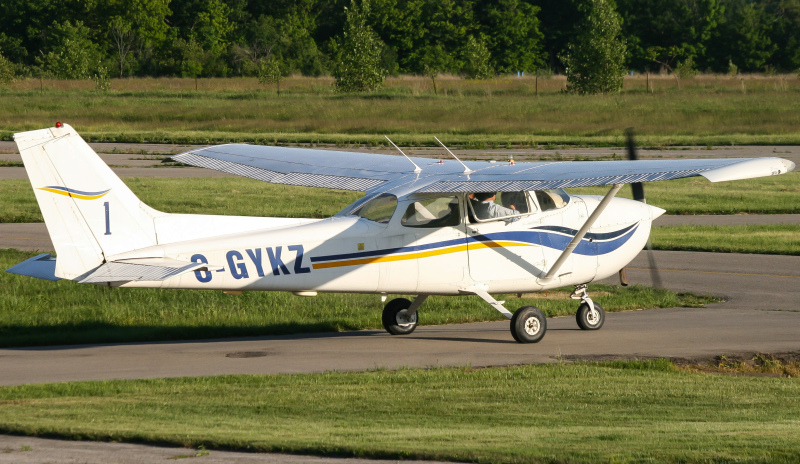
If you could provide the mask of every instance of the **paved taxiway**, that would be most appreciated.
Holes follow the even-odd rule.
[[[513,342],[506,321],[442,326],[420,327],[411,336],[391,336],[380,330],[221,340],[0,349],[0,385],[80,380],[192,376],[244,373],[291,373],[382,368],[470,365],[475,366],[555,362],[561,357],[621,356],[626,357],[669,357],[686,358],[750,352],[783,352],[800,350],[800,313],[796,307],[800,292],[800,257],[677,252],[655,252],[665,287],[672,289],[726,296],[730,301],[703,309],[680,308],[609,313],[604,327],[600,331],[586,332],[578,330],[573,317],[552,318],[548,322],[548,332],[542,343],[523,345]],[[647,258],[643,254],[630,265],[628,278],[633,282],[648,282]],[[381,307],[376,298],[375,311]]]

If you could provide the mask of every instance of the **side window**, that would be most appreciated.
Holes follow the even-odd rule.
[[[357,210],[351,213],[352,214],[378,223],[385,224],[389,222],[397,206],[397,196],[390,194],[383,194],[366,203]]]
[[[521,214],[525,214],[531,211],[528,205],[527,196],[524,191],[519,191],[517,192],[497,192],[497,203],[507,208],[514,209]]]
[[[536,197],[542,211],[546,211],[556,209],[560,209],[566,206],[569,201],[569,195],[562,189],[550,189],[552,190],[535,191]]]
[[[461,220],[458,198],[455,196],[448,196],[415,201],[409,205],[401,220],[401,224],[406,227],[429,228],[452,226],[456,226],[460,224]]]
[[[519,214],[527,214],[530,210],[525,192],[475,192],[469,196],[469,216],[470,222],[478,222],[497,219],[501,219],[507,222],[513,222],[519,219]]]

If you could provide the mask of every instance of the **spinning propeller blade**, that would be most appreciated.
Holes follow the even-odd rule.
[[[651,281],[654,288],[662,288],[662,283],[655,260],[651,241],[648,237],[647,245],[647,253],[651,276]],[[629,160],[634,161],[638,159],[637,151],[634,139],[634,132],[633,128],[627,128],[626,133],[627,147]],[[633,199],[641,202],[646,203],[646,199],[644,193],[643,182],[631,183]],[[627,286],[627,278],[623,284]],[[620,275],[622,281],[624,274]]]

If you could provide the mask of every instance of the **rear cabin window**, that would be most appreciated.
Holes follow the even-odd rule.
[[[390,194],[382,194],[366,203],[351,214],[382,224],[387,224],[393,215],[397,205],[397,196]]]
[[[461,217],[458,198],[455,196],[448,196],[415,201],[410,204],[406,210],[400,223],[405,227],[426,228],[431,228],[460,225]]]
[[[551,189],[549,190],[535,191],[536,197],[542,211],[545,211],[563,208],[569,203],[569,196],[564,189]]]

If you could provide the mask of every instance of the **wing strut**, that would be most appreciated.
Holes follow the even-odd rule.
[[[583,238],[604,210],[611,200],[618,192],[622,188],[623,184],[614,184],[575,236],[570,242],[547,273],[544,278],[538,279],[539,284],[548,284],[554,279],[555,275]]]

